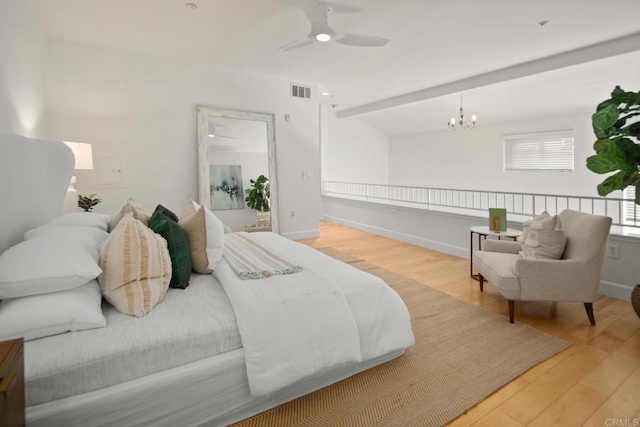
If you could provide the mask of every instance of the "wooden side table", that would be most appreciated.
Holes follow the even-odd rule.
[[[25,425],[25,396],[24,373],[23,339],[16,339],[14,340],[0,342],[0,426],[14,427],[15,426],[20,427]]]
[[[519,237],[522,232],[518,230],[509,228],[505,231],[499,232],[495,232],[491,230],[488,226],[475,226],[470,228],[470,276],[476,280],[479,280],[479,276],[477,274],[473,274],[473,235],[477,233],[478,239],[478,250],[482,249],[481,248],[481,244],[482,240],[486,239],[489,235],[493,236],[497,236],[499,240],[504,237],[513,239],[515,241]]]

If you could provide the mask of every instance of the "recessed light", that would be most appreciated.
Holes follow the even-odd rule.
[[[186,2],[185,7],[191,10],[194,10],[198,8],[198,6],[196,4],[192,3],[187,3]]]
[[[332,96],[331,93],[330,93],[326,91],[325,91],[320,94],[323,96]]]
[[[331,40],[331,35],[324,33],[320,33],[315,36],[316,40],[317,40],[321,42],[327,42]]]
[[[539,26],[544,26],[548,24],[550,22],[547,20],[543,20],[539,22],[538,23]]]

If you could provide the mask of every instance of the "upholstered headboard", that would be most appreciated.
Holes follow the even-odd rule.
[[[74,159],[72,151],[62,142],[26,138],[12,134],[0,134],[0,253],[23,240],[24,232],[41,225],[61,214],[65,195],[73,172]]]

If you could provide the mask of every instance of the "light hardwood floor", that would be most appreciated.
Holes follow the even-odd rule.
[[[600,296],[594,304],[596,326],[590,325],[582,303],[516,302],[516,321],[525,323],[559,338],[572,342],[573,346],[526,372],[452,422],[451,426],[616,426],[640,426],[640,322],[629,302]],[[440,290],[462,300],[508,317],[507,301],[493,289],[490,283],[480,293],[478,282],[469,277],[469,261],[406,243],[330,223],[322,222],[320,228],[320,238],[299,241],[315,248],[332,247]]]

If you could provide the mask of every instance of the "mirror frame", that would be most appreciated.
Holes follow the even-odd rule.
[[[274,114],[224,109],[199,105],[197,109],[198,167],[199,190],[198,188],[199,203],[210,208],[210,191],[209,146],[207,134],[208,117],[212,116],[224,118],[249,120],[266,122],[267,130],[267,143],[268,163],[270,190],[270,198],[271,226],[272,232],[279,234],[278,186],[277,181],[276,152],[274,122],[275,124]]]

